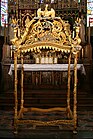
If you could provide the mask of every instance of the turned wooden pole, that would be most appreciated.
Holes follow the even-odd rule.
[[[73,89],[74,101],[73,111],[74,121],[74,131],[76,131],[77,127],[77,51],[74,55],[74,91]]]
[[[71,115],[69,115],[70,105],[70,80],[71,76],[70,78],[71,74],[70,76],[70,70],[71,58],[71,52],[68,59],[68,86],[67,99],[67,105],[68,117]]]
[[[21,54],[21,67],[22,65],[21,70],[21,110],[23,108],[24,102],[24,96],[23,83],[24,77],[24,73],[23,60],[23,54]]]
[[[17,77],[17,54],[18,53],[14,52],[14,93],[15,99],[15,103],[14,112],[15,110],[14,115],[14,127],[16,131],[14,132],[17,133],[17,119],[18,115],[17,114],[18,104],[17,91],[17,86],[18,82]]]

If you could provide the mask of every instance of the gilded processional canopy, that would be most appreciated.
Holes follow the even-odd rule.
[[[31,21],[28,14],[25,21],[25,27],[21,26],[20,25],[20,29],[18,25],[19,20],[15,20],[13,21],[14,31],[14,39],[12,39],[12,42],[14,50],[14,74],[15,80],[14,78],[15,84],[14,83],[15,90],[14,88],[15,102],[15,108],[14,123],[15,133],[17,133],[17,124],[20,123],[31,123],[35,128],[37,125],[50,126],[56,125],[59,126],[62,124],[73,124],[74,128],[73,130],[76,134],[77,122],[77,111],[76,113],[77,107],[77,100],[76,96],[77,90],[77,53],[81,48],[81,46],[79,45],[81,41],[79,37],[79,24],[78,19],[76,23],[76,28],[75,37],[73,38],[70,30],[70,26],[68,22],[63,20],[59,17],[55,17],[55,12],[52,8],[49,12],[47,8],[47,4],[44,11],[40,9],[38,9],[37,13],[37,17],[34,17]],[[48,50],[59,51],[69,53],[68,64],[68,69],[67,67],[68,75],[68,82],[67,101],[67,107],[64,108],[60,107],[56,107],[47,109],[33,108],[34,107],[29,108],[25,108],[24,105],[24,97],[23,99],[24,93],[24,81],[23,83],[24,77],[24,65],[23,54],[27,52],[40,52],[43,50],[41,49]],[[56,110],[57,111],[63,111],[67,113],[67,115],[66,119],[48,121],[32,120],[23,119],[23,113],[26,112],[38,111],[43,112],[51,112]],[[73,112],[71,111],[70,106],[70,81],[71,77],[70,70],[71,56],[72,52],[74,55],[74,70],[73,99]],[[18,99],[17,95],[18,91],[18,85],[17,62],[17,56],[21,54],[21,100],[21,104],[19,112],[18,111]],[[41,74],[40,77],[41,79]]]
[[[75,36],[76,37],[72,38],[72,34],[70,29],[70,25],[67,20],[66,22],[59,17],[55,17],[55,13],[54,9],[51,8],[50,12],[47,7],[49,6],[47,4],[44,11],[42,11],[40,7],[37,11],[37,16],[30,20],[30,17],[28,13],[26,16],[25,21],[21,21],[25,23],[24,26],[21,24],[22,26],[19,26],[20,21],[18,20],[13,19],[12,26],[13,24],[14,30],[14,37],[11,41],[13,45],[14,49],[20,53],[21,52],[38,51],[39,53],[40,49],[52,49],[56,51],[63,51],[67,52],[71,51],[74,52],[80,50],[81,48],[80,44],[81,40],[79,37],[79,29],[80,25],[78,19],[76,23],[76,29]]]

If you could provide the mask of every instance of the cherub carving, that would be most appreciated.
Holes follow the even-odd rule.
[[[47,3],[45,9],[44,13],[44,17],[53,17],[51,18],[55,17],[55,12],[53,8],[52,7],[50,11],[48,11],[48,5]]]
[[[41,9],[40,7],[37,11],[37,16],[39,17],[43,16],[43,13],[45,12],[41,11]]]
[[[52,7],[50,11],[48,11],[48,5],[47,3],[44,11],[42,11],[40,7],[37,11],[37,16],[40,17],[50,17],[54,18],[55,16],[55,12],[53,8]]]

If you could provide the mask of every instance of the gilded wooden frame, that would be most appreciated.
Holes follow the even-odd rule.
[[[78,52],[80,51],[81,47],[79,44],[80,44],[80,39],[78,35],[79,33],[79,22],[80,21],[76,22],[76,34],[75,38],[72,38],[70,32],[69,24],[58,17],[55,17],[55,12],[53,9],[50,11],[47,10],[47,5],[45,11],[41,11],[41,9],[40,8],[37,12],[38,17],[31,20],[26,23],[26,30],[20,37],[19,39],[17,36],[17,32],[18,28],[16,25],[14,28],[14,38],[12,41],[13,46],[14,50],[14,93],[15,99],[14,118],[14,125],[15,131],[13,132],[17,133],[18,124],[23,123],[31,123],[34,127],[38,125],[42,126],[49,126],[67,124],[73,124],[73,131],[76,132],[77,126],[77,60]],[[46,49],[51,49],[55,51],[63,51],[61,52],[69,53],[68,62],[68,82],[67,101],[67,106],[66,108],[58,107],[46,109],[34,108],[25,108],[24,105],[24,93],[23,86],[24,74],[24,70],[23,66],[24,64],[23,57],[23,53],[25,53],[31,51],[37,51],[41,49],[41,48]],[[56,110],[61,111],[67,111],[68,120],[60,120],[48,121],[30,120],[22,120],[23,114],[25,112],[32,111],[47,112],[51,112]],[[74,100],[73,105],[73,112],[71,111],[70,104],[70,70],[71,56],[74,55],[74,83],[73,96]],[[20,110],[18,110],[18,97],[17,84],[18,80],[17,75],[17,60],[20,55],[21,59],[21,66],[22,64],[21,71],[21,101]],[[43,34],[39,32],[39,35],[38,33],[35,29],[35,25],[40,27],[42,32],[42,26],[44,20],[45,26],[46,27],[49,27],[49,29],[52,24],[53,26],[51,29],[57,32],[55,32],[51,32],[54,34],[50,34],[48,31],[49,38],[46,38],[46,34],[47,34],[46,30],[43,30]],[[34,33],[37,33],[37,38],[35,37],[34,39],[34,35],[29,31],[33,30],[34,27]],[[59,30],[56,29],[58,28],[55,28],[55,24],[59,26]],[[41,39],[40,41],[40,36],[42,35],[43,36],[43,40]],[[60,29],[62,25],[63,29],[60,30]],[[55,38],[55,35],[54,33],[56,33],[56,36]],[[56,39],[57,35],[58,37],[58,39]],[[49,22],[53,21],[52,22],[52,23]],[[50,12],[52,11],[53,13]],[[38,38],[39,36],[39,40]]]

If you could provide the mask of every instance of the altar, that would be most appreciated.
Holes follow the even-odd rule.
[[[50,84],[52,89],[55,85],[55,88],[60,88],[61,86],[61,89],[64,82],[66,84],[67,79],[68,75],[67,70],[68,72],[68,64],[24,64],[23,66],[24,70],[24,74],[25,78],[24,79],[24,87],[25,89],[25,84],[28,84],[27,87],[29,88],[29,83],[30,85],[30,89],[32,86],[32,88],[34,87],[43,88],[39,85],[45,85],[47,89],[47,84],[49,88]],[[85,76],[86,74],[85,69],[83,64],[77,64],[77,70],[80,71],[80,75],[78,76],[81,76],[81,79],[83,75]],[[14,66],[14,64],[11,64],[8,74],[11,76],[13,76]],[[70,64],[71,75],[72,81],[73,79],[73,74],[74,68],[74,64]],[[20,71],[21,71],[22,66],[21,64],[17,64],[17,70]],[[19,86],[21,85],[19,84],[18,84]],[[20,75],[19,76],[20,78]]]
[[[68,64],[23,64],[24,71],[68,71]],[[85,75],[86,73],[85,74],[85,69],[83,64],[77,64],[77,69],[81,71],[81,73]],[[14,64],[11,64],[10,67],[9,73],[7,74],[12,75],[12,71],[14,70]],[[20,70],[21,70],[22,66],[21,64],[17,64],[17,69]],[[74,70],[74,64],[70,64],[70,69],[73,70]]]

